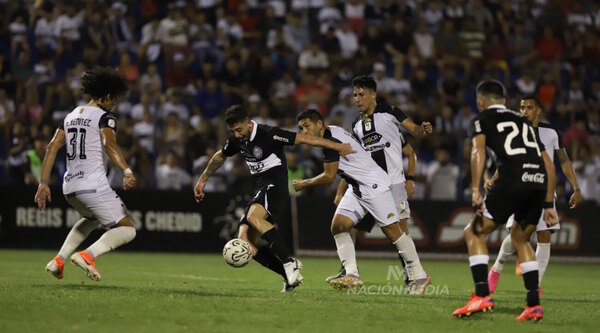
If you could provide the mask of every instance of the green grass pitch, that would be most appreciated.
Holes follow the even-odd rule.
[[[393,260],[359,259],[359,267],[367,289],[355,294],[335,291],[324,282],[325,277],[338,269],[340,261],[333,259],[303,258],[305,282],[293,293],[281,294],[282,279],[253,262],[241,269],[230,268],[219,255],[114,252],[99,258],[96,263],[104,278],[100,283],[89,280],[79,268],[67,264],[64,280],[57,280],[43,270],[55,252],[31,251],[0,250],[0,332],[300,332],[512,332],[594,332],[600,323],[600,268],[596,265],[582,265],[550,263],[543,285],[545,295],[542,299],[545,317],[542,323],[521,323],[514,320],[524,307],[524,291],[522,278],[514,275],[514,263],[507,264],[495,296],[496,308],[492,313],[476,314],[466,319],[456,319],[451,316],[452,311],[465,303],[473,287],[468,262],[424,260],[423,265],[432,277],[431,295],[413,296],[398,294],[400,282],[388,273],[389,266],[400,264]]]

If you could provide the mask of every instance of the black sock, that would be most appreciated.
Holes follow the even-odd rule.
[[[539,273],[538,270],[534,270],[522,274],[524,282],[525,287],[527,291],[527,306],[532,307],[540,304],[538,286]]]
[[[482,297],[490,295],[487,277],[488,269],[487,264],[479,264],[471,266],[472,275],[475,285],[475,295]]]
[[[293,261],[293,259],[287,250],[279,234],[275,228],[273,228],[263,234],[262,237],[267,243],[268,247],[277,258],[284,264]]]
[[[280,275],[285,279],[287,278],[283,266],[281,262],[267,247],[262,247],[264,248],[259,249],[257,253],[253,259],[255,260],[263,266]]]

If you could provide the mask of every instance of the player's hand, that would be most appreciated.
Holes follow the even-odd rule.
[[[559,223],[558,217],[554,208],[545,208],[544,210],[543,217],[545,222],[548,227],[551,227]]]
[[[570,210],[576,208],[579,204],[583,202],[583,198],[579,189],[577,189],[572,195],[570,198],[569,203]]]
[[[433,133],[433,128],[430,122],[422,122],[420,127],[420,131],[423,136],[425,136],[429,135]]]
[[[493,183],[494,185],[494,180],[495,179],[491,178],[484,182],[484,188],[486,192],[489,192],[491,190]]]
[[[357,152],[351,148],[353,147],[348,143],[344,143],[340,145],[342,146],[341,147],[339,151],[340,156],[341,156],[346,160],[348,160],[347,155]]]
[[[195,200],[198,204],[200,202],[204,199],[205,194],[203,191],[203,190],[205,186],[205,182],[200,180],[203,178],[199,178],[194,188],[194,194]]]
[[[474,190],[472,194],[472,206],[476,211],[477,213],[482,212],[483,208],[483,198],[479,190],[479,189],[475,190]]]
[[[408,180],[405,182],[405,186],[408,198],[412,197],[413,193],[414,195],[415,188],[415,184],[413,180]]]
[[[39,183],[38,188],[34,198],[34,202],[37,204],[39,209],[42,210],[46,208],[47,202],[51,202],[51,192],[48,185],[44,183]]]
[[[123,188],[124,190],[128,190],[134,188],[136,183],[136,179],[134,175],[132,174],[127,174],[129,175],[125,175],[123,179]]]
[[[292,181],[292,185],[294,189],[296,192],[300,192],[304,187],[304,181],[302,180],[296,179]]]

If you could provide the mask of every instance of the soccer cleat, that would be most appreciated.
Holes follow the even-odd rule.
[[[410,281],[408,286],[407,288],[410,295],[419,295],[424,294],[425,291],[427,287],[430,283],[431,279],[429,275],[427,275],[427,277],[422,279],[418,279],[413,281]]]
[[[544,295],[542,291],[541,287],[538,287],[539,295],[539,297],[545,296]]]
[[[537,305],[537,306],[530,307],[526,306],[525,310],[517,317],[515,319],[519,321],[541,321],[543,318],[543,311],[541,305]]]
[[[58,256],[56,256],[48,263],[46,267],[46,271],[51,274],[58,279],[63,279],[64,261]]]
[[[86,251],[81,251],[76,253],[71,256],[71,263],[78,266],[82,268],[88,277],[89,278],[95,281],[100,281],[102,277],[101,276],[100,272],[96,269],[95,265],[94,260]]]
[[[332,287],[337,290],[359,289],[363,286],[363,282],[359,276],[349,274],[344,276],[334,279],[329,282]]]
[[[303,280],[303,276],[299,273],[302,268],[302,263],[298,260],[293,258],[292,257],[293,261],[283,264],[287,279],[287,283],[291,286],[295,287],[299,285]]]
[[[488,281],[489,289],[490,293],[496,292],[495,291],[501,272],[496,270],[492,267],[489,272],[488,277]]]
[[[284,280],[284,285],[282,291],[281,289],[281,293],[285,293],[294,291],[294,289],[298,286],[292,286],[288,284],[286,280]]]
[[[520,275],[518,276],[522,275],[522,270],[519,262],[517,259],[515,270],[515,275]]]
[[[489,295],[482,297],[476,295],[472,293],[471,297],[466,305],[458,309],[453,312],[453,316],[460,318],[463,317],[467,317],[477,312],[484,312],[491,311],[494,307],[494,302],[490,294]]]
[[[326,282],[329,283],[333,280],[342,277],[346,275],[345,267],[344,269],[343,265],[340,270],[337,274],[330,276],[326,278]]]

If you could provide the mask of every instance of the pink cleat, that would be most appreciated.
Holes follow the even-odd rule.
[[[488,284],[490,293],[496,292],[495,291],[500,275],[501,272],[496,271],[493,267],[492,267],[489,272],[488,277]]]

